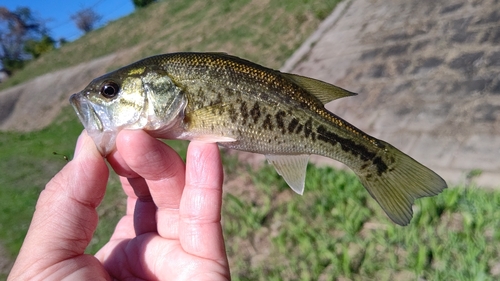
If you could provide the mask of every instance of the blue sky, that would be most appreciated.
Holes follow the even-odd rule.
[[[80,0],[75,1],[63,0],[0,0],[0,6],[6,7],[10,10],[14,10],[18,7],[29,7],[34,14],[39,18],[45,20],[51,36],[58,41],[61,37],[71,42],[84,34],[77,29],[70,17],[78,11],[85,8],[91,8],[102,17],[100,24],[104,24],[109,21],[122,17],[131,13],[134,9],[132,0],[92,0],[88,1]]]

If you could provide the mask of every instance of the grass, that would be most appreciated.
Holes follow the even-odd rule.
[[[128,61],[117,61],[115,68],[143,57],[161,53],[180,51],[221,51],[231,53],[274,68],[279,68],[293,52],[314,30],[322,19],[331,12],[339,0],[272,0],[216,0],[205,1],[193,0],[168,0],[155,3],[128,16],[115,21],[57,49],[31,62],[22,70],[16,73],[6,82],[0,84],[0,90],[16,85],[40,75],[81,63],[122,50],[128,50]]]
[[[250,200],[244,197],[229,195],[225,197],[223,218],[228,252],[231,258],[233,280],[439,280],[496,280],[500,274],[500,248],[498,244],[500,237],[500,209],[500,193],[487,191],[470,186],[455,187],[434,198],[417,199],[414,218],[409,226],[401,227],[390,222],[378,205],[368,194],[353,174],[328,168],[309,167],[305,193],[303,197],[293,195],[271,167],[267,166],[252,174],[258,200]]]
[[[66,161],[62,155],[72,155],[72,148],[81,129],[81,126],[74,126],[76,121],[65,120],[38,132],[26,133],[0,133],[0,209],[0,237],[11,256],[18,251],[32,215],[38,195],[45,184],[53,175],[65,165]],[[54,152],[61,154],[55,156]]]

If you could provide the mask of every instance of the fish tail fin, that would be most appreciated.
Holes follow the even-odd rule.
[[[356,172],[362,183],[372,197],[376,200],[392,221],[403,226],[409,224],[413,214],[412,205],[417,198],[436,195],[443,191],[447,186],[446,182],[437,174],[391,145],[382,141],[379,142],[384,146],[384,151],[367,165],[366,164]]]

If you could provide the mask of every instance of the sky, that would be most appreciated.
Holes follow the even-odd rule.
[[[9,10],[14,10],[18,7],[28,7],[38,19],[44,20],[49,31],[49,35],[56,40],[64,38],[68,41],[72,41],[83,35],[83,32],[77,29],[71,18],[76,12],[85,8],[91,8],[103,18],[99,21],[100,26],[108,22],[124,16],[130,14],[134,9],[132,0],[79,0],[75,1],[63,0],[0,0],[0,7],[5,7]]]

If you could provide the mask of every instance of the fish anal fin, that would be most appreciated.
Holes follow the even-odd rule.
[[[331,84],[315,79],[293,74],[287,73],[280,73],[284,76],[291,80],[295,83],[303,88],[320,100],[324,104],[328,103],[336,99],[357,95],[357,94]]]
[[[274,166],[276,170],[283,178],[294,192],[302,195],[304,191],[306,172],[306,170],[309,158],[309,155],[275,155],[270,154],[266,155],[266,157],[269,163],[270,163]]]
[[[389,144],[381,141],[379,142],[385,146],[385,152],[364,169],[356,172],[364,186],[370,194],[379,204],[392,221],[403,226],[409,224],[413,214],[412,206],[416,198],[432,196],[436,195],[443,191],[447,186],[446,182],[438,175],[431,170]]]

